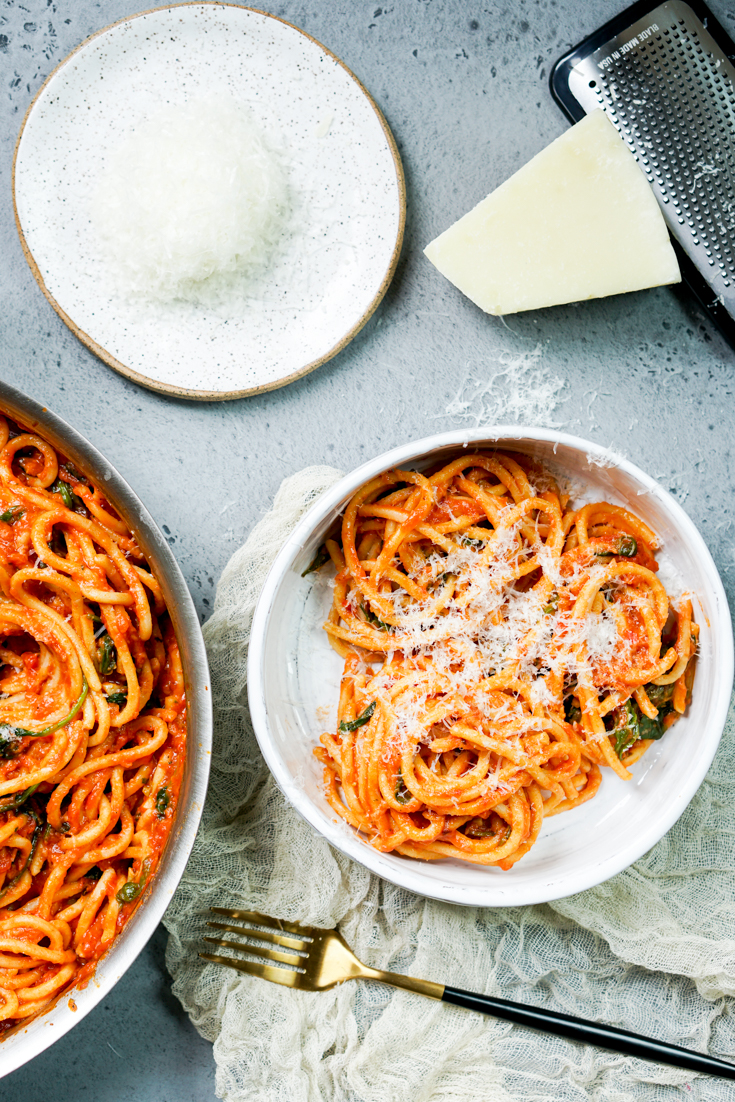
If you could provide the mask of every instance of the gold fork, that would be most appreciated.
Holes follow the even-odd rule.
[[[305,926],[273,918],[249,910],[212,908],[212,913],[228,918],[229,922],[208,922],[211,928],[241,936],[246,940],[235,941],[205,936],[205,941],[221,948],[247,954],[257,960],[205,953],[199,954],[202,958],[288,987],[311,991],[325,990],[349,979],[371,979],[422,995],[550,1033],[640,1058],[654,1060],[698,1072],[716,1075],[735,1081],[735,1066],[715,1058],[614,1027],[546,1009],[513,1002],[365,966],[354,954],[336,930]]]

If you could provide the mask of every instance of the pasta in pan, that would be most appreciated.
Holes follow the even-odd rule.
[[[574,509],[549,474],[520,455],[485,452],[465,455],[424,475],[414,470],[390,470],[361,487],[346,508],[339,538],[328,539],[312,570],[330,558],[336,569],[333,604],[324,630],[344,660],[336,730],[323,735],[315,752],[322,764],[330,806],[378,849],[428,861],[447,857],[509,870],[536,842],[544,818],[577,807],[595,795],[605,766],[629,780],[630,768],[685,710],[691,693],[698,633],[688,597],[674,606],[657,576],[657,535],[630,511],[602,501]]]
[[[68,989],[85,983],[133,910],[157,864],[171,826],[183,772],[186,732],[185,694],[178,646],[158,584],[128,527],[102,493],[43,438],[0,415],[0,1032],[36,1015]]]

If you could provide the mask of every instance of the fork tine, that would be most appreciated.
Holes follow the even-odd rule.
[[[227,932],[245,935],[251,938],[290,948],[308,950],[310,942],[290,935],[278,934],[237,925],[214,922],[207,922],[209,927]]]
[[[216,946],[236,950],[258,956],[268,960],[277,961],[297,967],[303,966],[305,958],[293,953],[288,953],[273,949],[269,949],[247,943],[235,942],[224,939],[204,937],[203,940]]]
[[[220,915],[234,919],[241,920],[278,930],[291,932],[302,937],[308,937],[312,936],[313,927],[278,919],[256,912],[247,910],[215,907],[210,907],[211,912]]]
[[[299,986],[301,974],[291,969],[280,968],[250,961],[212,954],[200,953],[200,957],[210,962],[231,967],[235,969],[291,988]]]

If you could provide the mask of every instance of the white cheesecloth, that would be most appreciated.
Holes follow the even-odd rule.
[[[688,809],[667,835],[636,864],[595,889],[546,905],[514,909],[467,909],[427,900],[384,882],[334,850],[301,819],[278,792],[259,751],[250,723],[246,698],[246,659],[253,611],[266,573],[284,539],[309,506],[341,476],[333,468],[312,467],[284,480],[271,510],[228,564],[218,585],[214,613],[205,628],[216,714],[211,780],[202,822],[189,863],[164,920],[170,933],[167,960],[177,994],[200,1033],[214,1042],[217,1094],[230,1102],[549,1102],[722,1101],[735,1099],[735,1084],[621,1056],[534,1032],[372,982],[351,982],[322,993],[296,992],[198,959],[208,906],[243,906],[286,919],[327,927],[337,925],[360,958],[370,965],[604,1021],[731,1060],[735,1055],[735,825],[735,723],[732,709],[715,763]]]

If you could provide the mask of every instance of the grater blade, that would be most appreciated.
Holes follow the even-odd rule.
[[[638,3],[558,62],[551,76],[552,91],[569,115],[576,119],[598,108],[604,110],[634,154],[651,185],[675,243],[689,263],[682,262],[682,274],[732,344],[735,337],[735,67],[723,47],[735,48],[711,15],[698,3],[699,13],[683,0],[672,0],[652,8]],[[626,24],[625,17],[639,16]]]

